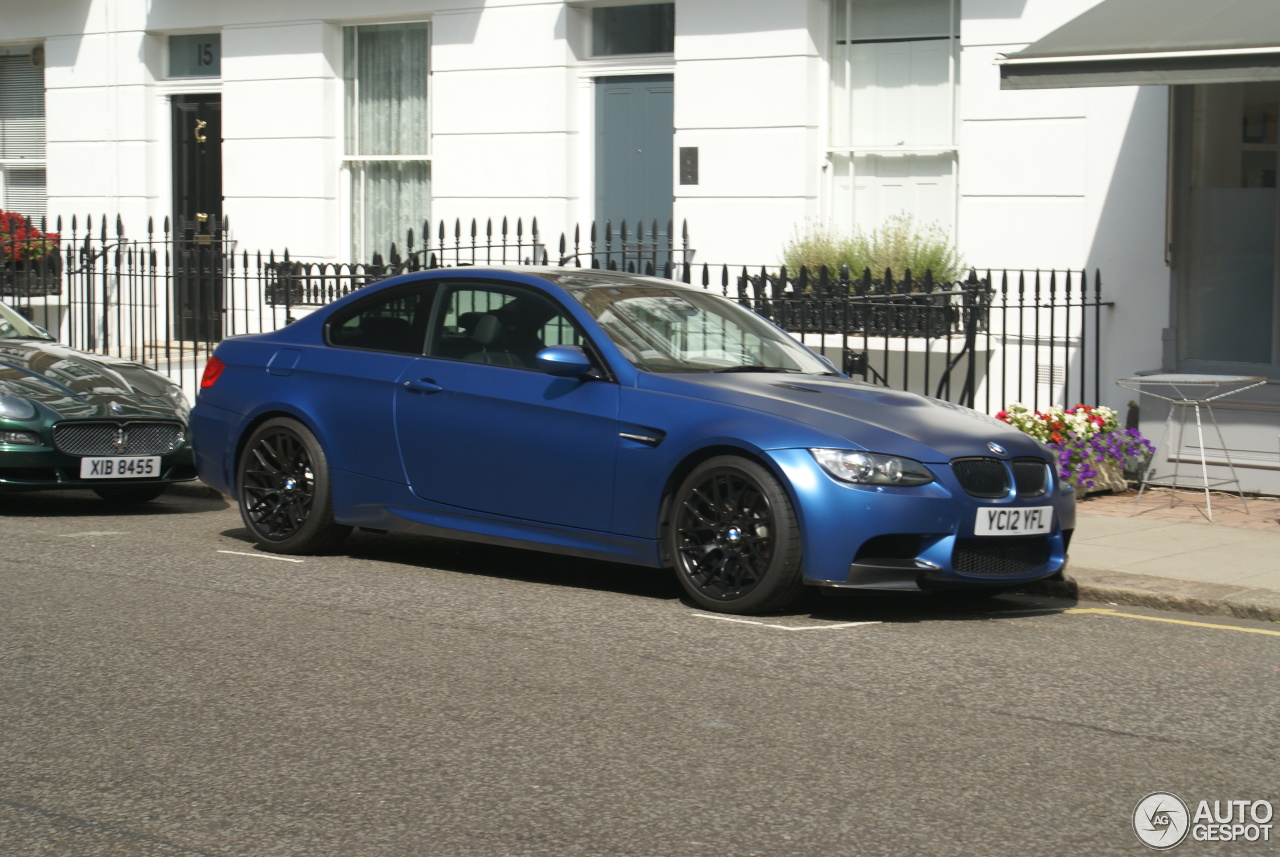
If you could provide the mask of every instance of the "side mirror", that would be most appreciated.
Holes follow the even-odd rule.
[[[581,347],[568,345],[548,346],[535,354],[536,367],[542,372],[559,377],[581,377],[592,370],[592,360]]]

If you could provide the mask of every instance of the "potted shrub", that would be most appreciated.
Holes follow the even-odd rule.
[[[953,289],[964,274],[964,261],[944,230],[933,224],[920,227],[908,213],[893,215],[874,231],[845,234],[827,225],[814,225],[794,237],[783,250],[784,264],[798,300],[778,307],[778,322],[788,329],[803,329],[820,332],[902,337],[918,336],[937,337],[956,333],[963,309]],[[847,268],[849,279],[840,279]]]
[[[793,276],[802,266],[813,276],[824,266],[835,276],[845,264],[855,280],[870,270],[873,283],[882,284],[887,270],[900,279],[910,269],[915,283],[921,282],[927,271],[935,284],[949,284],[960,280],[965,272],[964,260],[943,229],[935,224],[919,226],[909,214],[900,213],[886,219],[883,225],[869,233],[857,231],[850,235],[843,234],[829,226],[817,225],[798,235],[784,248],[784,263]]]

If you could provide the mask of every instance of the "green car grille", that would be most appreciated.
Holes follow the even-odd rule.
[[[180,423],[136,422],[74,422],[55,425],[53,429],[54,444],[59,451],[73,456],[108,456],[165,454],[179,448],[185,440],[185,427]]]

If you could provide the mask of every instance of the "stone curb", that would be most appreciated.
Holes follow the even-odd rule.
[[[1280,592],[1225,585],[1172,580],[1142,575],[1091,569],[1075,569],[1062,581],[1044,581],[1025,587],[1027,591],[1059,597],[1141,607],[1209,616],[1215,615],[1263,621],[1280,621]]]

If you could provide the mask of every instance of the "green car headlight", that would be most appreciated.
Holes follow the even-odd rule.
[[[169,399],[181,413],[185,415],[189,413],[190,409],[190,404],[182,389],[175,386],[169,389],[168,394]]]
[[[912,459],[860,451],[820,448],[809,449],[819,464],[832,476],[843,481],[859,484],[914,486],[931,483],[935,478],[925,465]]]
[[[0,418],[15,420],[28,420],[34,418],[37,412],[35,406],[27,399],[0,391]]]

